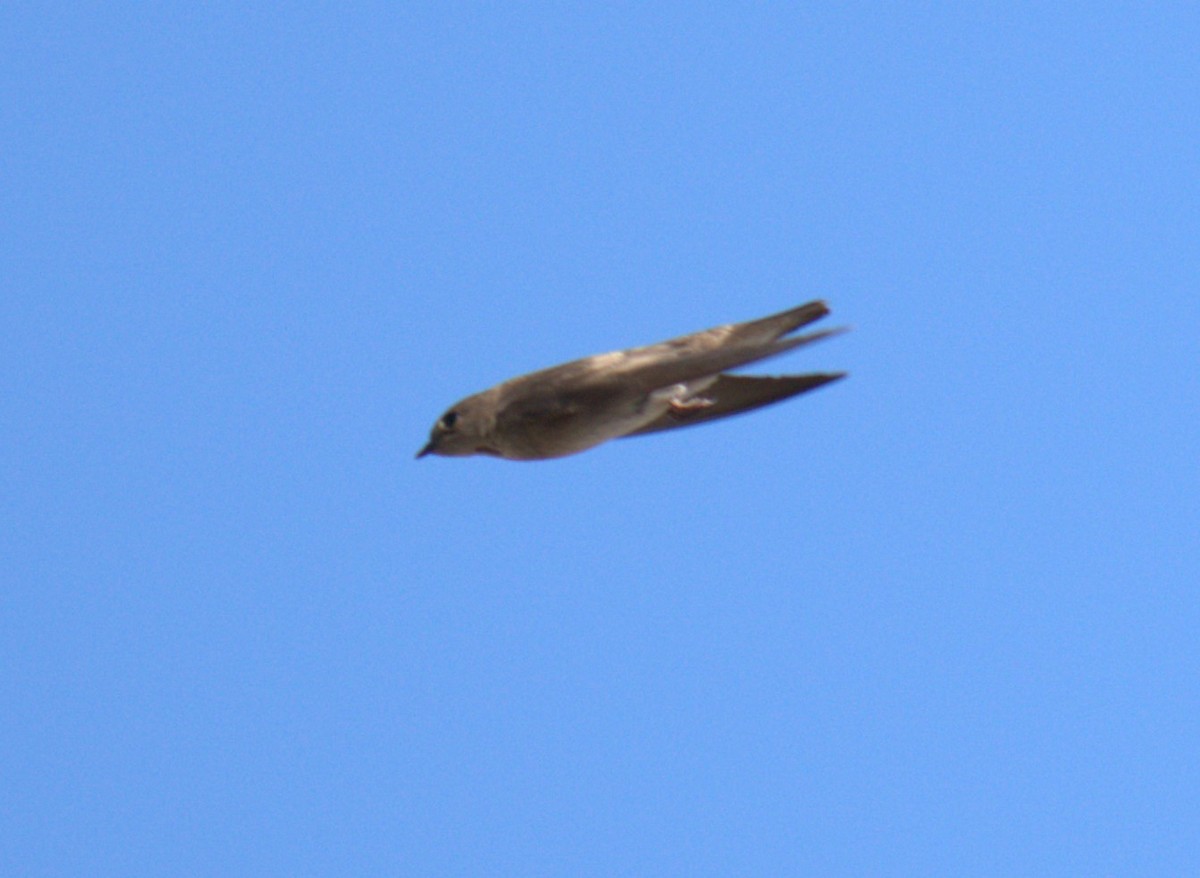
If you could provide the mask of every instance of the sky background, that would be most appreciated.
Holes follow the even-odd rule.
[[[1200,18],[1195,3],[763,4],[7,4],[0,14],[0,576],[0,873],[16,876],[545,875],[1183,875],[1200,873]],[[412,458],[434,421],[454,400],[530,369],[786,309],[819,296],[853,332],[762,366],[757,371],[850,370],[849,380],[746,418],[607,446],[547,463]]]

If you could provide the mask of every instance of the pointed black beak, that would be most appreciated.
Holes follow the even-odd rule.
[[[431,439],[415,456],[415,459],[419,459],[426,456],[434,451],[434,443]]]

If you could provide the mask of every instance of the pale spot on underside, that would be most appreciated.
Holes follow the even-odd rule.
[[[672,410],[681,411],[692,408],[710,407],[714,401],[698,395],[712,385],[716,379],[715,375],[691,381],[678,383],[653,391],[649,397],[656,402],[666,402]]]

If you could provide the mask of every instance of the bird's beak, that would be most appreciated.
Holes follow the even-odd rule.
[[[415,459],[419,459],[426,456],[434,451],[434,443],[431,439],[415,456]]]

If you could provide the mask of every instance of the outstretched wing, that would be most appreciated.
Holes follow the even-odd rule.
[[[516,379],[513,384],[566,386],[580,389],[617,384],[625,392],[647,393],[660,388],[708,376],[777,355],[843,331],[832,329],[796,336],[790,334],[828,314],[828,308],[823,301],[814,301],[790,310],[756,320],[720,326],[651,345],[587,357]]]
[[[701,395],[712,404],[668,411],[652,422],[625,435],[636,436],[704,423],[753,410],[791,398],[845,377],[845,372],[770,377],[764,376],[720,375]]]

